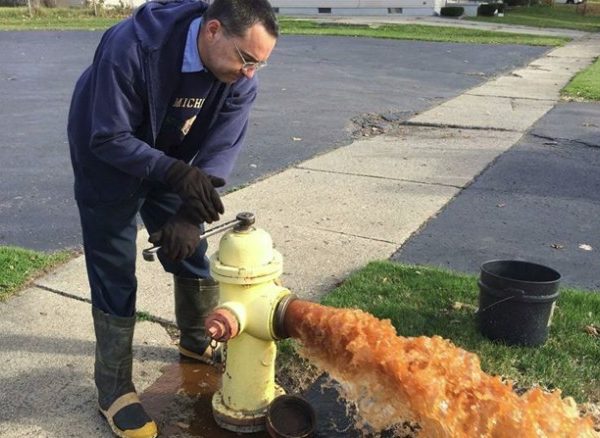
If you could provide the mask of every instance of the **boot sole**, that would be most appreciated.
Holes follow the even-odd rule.
[[[122,430],[115,424],[113,419],[114,415],[124,408],[137,403],[141,404],[137,395],[138,394],[132,392],[124,395],[115,400],[111,406],[107,410],[103,410],[99,405],[99,413],[104,417],[113,433],[120,438],[156,438],[158,435],[158,429],[156,423],[152,421],[137,429],[132,429]]]

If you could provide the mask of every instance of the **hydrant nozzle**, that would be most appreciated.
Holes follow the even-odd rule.
[[[205,329],[211,338],[219,342],[225,342],[239,334],[240,329],[238,321],[234,314],[230,310],[223,308],[217,309],[208,316],[205,322]]]

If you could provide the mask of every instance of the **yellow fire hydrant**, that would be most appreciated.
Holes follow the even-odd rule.
[[[289,290],[276,284],[282,272],[282,255],[274,249],[270,235],[263,230],[250,225],[236,227],[222,236],[218,251],[210,258],[211,274],[219,283],[220,297],[219,305],[206,320],[206,330],[214,340],[225,342],[225,366],[221,389],[214,394],[212,401],[213,415],[216,421],[222,428],[238,432],[253,432],[264,430],[266,411],[273,398],[285,392],[275,382],[276,340],[286,337],[282,318],[288,305],[295,297]]]

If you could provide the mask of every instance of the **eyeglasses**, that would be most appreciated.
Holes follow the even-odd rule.
[[[232,40],[234,45],[243,64],[241,69],[246,72],[253,71],[257,71],[267,66],[267,61],[246,61],[239,48],[233,39]]]

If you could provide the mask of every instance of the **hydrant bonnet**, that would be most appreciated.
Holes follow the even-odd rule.
[[[261,229],[252,227],[247,230],[234,230],[226,233],[221,240],[218,252],[211,257],[211,272],[216,281],[238,284],[253,284],[268,281],[279,277],[282,272],[282,255],[273,248],[273,243],[269,234]]]

